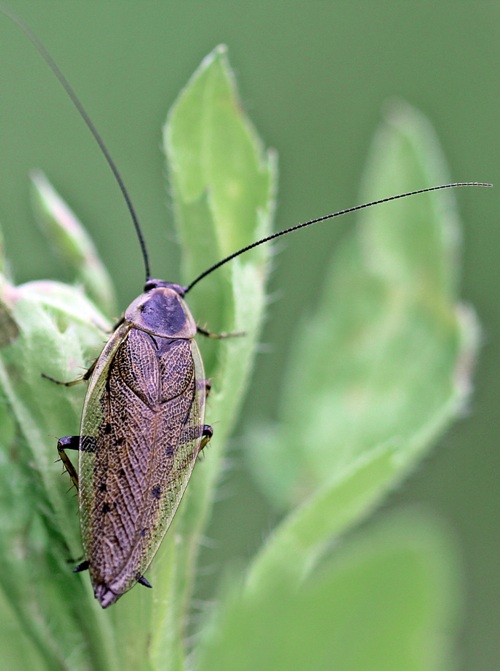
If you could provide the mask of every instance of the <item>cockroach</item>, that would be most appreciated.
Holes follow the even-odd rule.
[[[57,448],[68,473],[78,490],[82,541],[85,559],[74,571],[89,570],[95,596],[103,608],[110,606],[137,583],[151,587],[144,575],[172,521],[186,488],[198,455],[212,437],[212,428],[204,423],[206,395],[209,387],[195,336],[223,337],[230,334],[213,334],[197,326],[184,298],[197,283],[228,262],[254,248],[299,229],[383,203],[427,192],[464,186],[490,186],[479,182],[459,182],[424,188],[344,209],[279,231],[238,250],[207,269],[186,286],[152,278],[146,246],[137,215],[121,175],[102,138],[70,84],[37,36],[19,19],[8,10],[0,8],[26,35],[60,82],[99,146],[121,190],[137,234],[144,263],[146,279],[143,293],[128,307],[96,361],[80,379],[62,384],[69,386],[85,379],[88,383],[81,423],[80,435],[63,437],[58,441]],[[78,473],[65,452],[69,449],[79,450]]]

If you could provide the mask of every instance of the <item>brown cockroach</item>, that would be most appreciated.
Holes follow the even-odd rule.
[[[64,464],[78,490],[82,539],[85,559],[73,571],[89,570],[95,596],[104,609],[112,604],[137,583],[152,587],[144,576],[178,508],[198,455],[214,433],[204,422],[206,394],[209,384],[205,377],[202,360],[194,337],[199,333],[213,337],[222,337],[197,327],[184,297],[196,284],[218,268],[251,249],[299,229],[352,212],[390,201],[422,193],[461,186],[489,186],[479,182],[461,182],[425,188],[359,205],[314,219],[270,235],[235,252],[204,271],[187,286],[151,279],[147,250],[136,213],[121,176],[101,137],[73,89],[36,35],[10,11],[0,8],[28,37],[64,88],[98,144],[121,190],[132,218],[141,248],[146,274],[145,290],[127,309],[98,358],[81,379],[89,382],[82,415],[80,435],[60,438],[58,449]],[[67,448],[79,451],[78,473],[66,453]],[[62,384],[69,386],[81,380]]]

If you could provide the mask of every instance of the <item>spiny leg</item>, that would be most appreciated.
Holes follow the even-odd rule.
[[[203,428],[201,432],[201,438],[200,445],[198,450],[198,454],[209,442],[213,435],[213,428],[209,425],[203,425]],[[198,382],[199,387],[205,395],[205,400],[207,399],[209,394],[211,390],[211,383],[209,379],[203,379]]]
[[[213,430],[211,426],[209,425],[204,425],[202,433],[202,438],[200,443],[199,452],[204,449],[212,437],[213,435]]]
[[[72,482],[78,491],[79,487],[78,473],[64,450],[71,449],[80,450],[80,436],[67,436],[58,440],[57,449],[64,466],[70,477]],[[72,569],[74,573],[77,573],[89,569],[89,562],[85,560]]]
[[[210,393],[212,387],[210,379],[202,379],[198,384],[198,388],[203,391],[204,391],[205,395],[205,399],[206,401]]]
[[[59,439],[57,445],[58,452],[62,462],[71,479],[77,490],[79,489],[78,474],[67,454],[65,450],[70,449],[80,451],[92,452],[95,451],[96,438],[89,436],[67,436]]]
[[[64,466],[77,490],[79,489],[79,483],[78,474],[76,470],[65,451],[66,449],[81,450],[92,450],[92,442],[95,442],[95,439],[87,438],[82,441],[80,436],[67,436],[58,440],[57,449]],[[73,568],[73,572],[78,573],[87,570],[90,564],[89,564],[88,560],[84,560]]]
[[[236,337],[242,337],[246,335],[246,332],[236,332],[228,333],[224,332],[220,333],[214,333],[204,328],[197,326],[197,331],[199,334],[212,339],[222,339]]]
[[[78,473],[72,463],[65,451],[67,449],[80,450],[80,436],[67,436],[59,439],[57,445],[57,449],[64,466],[77,490],[79,489]]]
[[[59,380],[51,376],[44,373],[41,373],[42,378],[46,379],[54,383],[68,387],[73,386],[82,382],[88,381],[92,374],[97,362],[97,358],[86,372],[80,377],[76,379],[67,382]]]

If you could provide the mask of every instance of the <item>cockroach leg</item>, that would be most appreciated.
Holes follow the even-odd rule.
[[[89,380],[97,362],[97,358],[85,373],[80,377],[76,379],[67,382],[59,380],[51,376],[41,372],[41,377],[59,385],[70,387],[75,385]]]
[[[58,440],[57,449],[64,466],[77,490],[79,487],[78,474],[67,454],[65,450],[70,449],[79,450],[80,442],[80,436],[67,436]]]
[[[213,430],[211,426],[209,425],[204,425],[202,433],[202,438],[200,443],[199,452],[204,449],[204,448],[208,443],[212,437],[213,435]]]
[[[86,560],[83,561],[73,568],[73,572],[76,573],[82,572],[89,569],[90,563]]]
[[[149,588],[152,588],[152,586],[149,582],[144,576],[140,575],[138,575],[137,578],[137,582],[142,585]]]
[[[214,333],[204,328],[197,326],[197,331],[199,334],[212,339],[222,339],[236,337],[242,337],[246,335],[246,332],[236,332],[228,333],[224,332],[220,333]]]

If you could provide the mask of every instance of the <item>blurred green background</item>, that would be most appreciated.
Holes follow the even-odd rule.
[[[464,227],[463,298],[474,305],[484,330],[482,346],[469,413],[443,437],[440,447],[385,504],[385,509],[410,502],[422,502],[442,516],[454,530],[462,550],[466,589],[466,614],[458,649],[463,670],[485,671],[499,666],[500,576],[498,571],[500,494],[497,483],[500,464],[496,436],[500,358],[496,341],[500,323],[497,259],[500,240],[497,211],[499,199],[498,73],[500,69],[500,4],[495,2],[444,2],[422,3],[372,2],[159,2],[34,2],[13,0],[8,4],[36,30],[78,92],[119,165],[142,220],[152,259],[153,274],[169,280],[179,280],[178,252],[172,230],[159,137],[167,110],[201,59],[218,43],[227,43],[245,107],[266,144],[278,149],[280,173],[276,229],[356,203],[360,177],[372,136],[387,100],[401,96],[429,116],[444,146],[452,180],[483,180],[497,183],[497,190],[458,192]],[[117,284],[122,307],[139,293],[144,278],[137,243],[119,192],[91,137],[47,67],[15,27],[0,16],[1,91],[0,118],[0,218],[17,282],[46,276],[64,277],[64,269],[50,256],[30,214],[27,172],[40,166],[90,230]],[[301,237],[290,237],[280,245],[271,280],[272,299],[263,340],[267,347],[260,357],[238,432],[233,440],[232,461],[209,534],[216,546],[204,551],[203,562],[212,574],[199,589],[202,596],[212,595],[223,565],[250,556],[272,526],[272,515],[246,471],[238,439],[256,423],[274,417],[290,334],[299,311],[308,310],[323,279],[323,269],[350,219],[320,227]],[[195,316],[209,323],[210,315]]]

